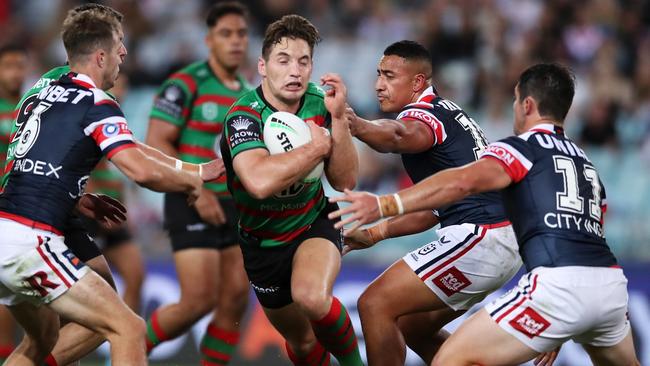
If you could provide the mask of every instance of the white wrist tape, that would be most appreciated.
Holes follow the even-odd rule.
[[[397,193],[394,193],[393,196],[395,200],[398,207],[398,215],[402,215],[404,212],[404,207],[400,197]]]
[[[379,197],[381,196],[377,195],[376,196],[377,203],[378,205],[378,209],[380,214],[380,218],[384,218],[384,214],[382,209],[382,205]]]
[[[180,159],[176,159],[175,164],[175,169],[178,170],[182,170],[183,163]]]
[[[200,164],[198,165],[199,167],[198,173],[200,178],[202,178],[203,164]]]

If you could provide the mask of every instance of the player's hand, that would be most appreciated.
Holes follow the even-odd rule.
[[[194,205],[197,200],[201,194],[203,187],[204,182],[201,178],[198,173],[189,173],[183,172],[188,175],[189,183],[189,188],[185,192],[188,196],[187,201],[188,205]]]
[[[345,117],[345,113],[347,96],[347,89],[340,76],[333,73],[327,73],[320,78],[321,85],[331,87],[325,93],[325,106],[330,113],[333,119],[342,119]]]
[[[353,108],[348,105],[346,105],[345,117],[348,121],[350,128],[350,132],[352,136],[356,136],[357,122],[356,124],[358,117],[356,113]]]
[[[336,219],[348,214],[350,215],[335,224],[335,228],[339,229],[348,224],[352,224],[352,227],[345,232],[345,236],[355,231],[362,225],[374,222],[381,218],[378,196],[368,192],[356,192],[345,188],[343,196],[334,197],[329,199],[330,202],[348,202],[351,204],[327,215],[329,219]]]
[[[344,235],[344,244],[342,252],[342,256],[353,250],[366,249],[371,247],[376,244],[370,234],[368,229],[364,229],[351,232],[346,232]]]
[[[332,140],[328,130],[324,128],[317,125],[317,124],[310,120],[307,123],[310,130],[311,138],[310,144],[314,148],[317,153],[317,155],[325,157],[329,156],[332,146]]]
[[[534,365],[539,366],[552,366],[558,355],[560,350],[560,347],[557,348],[551,351],[542,353],[536,357],[534,361],[533,360]]]
[[[214,180],[225,174],[225,168],[223,160],[221,158],[217,158],[209,162],[200,164],[200,169],[201,179],[205,182]]]
[[[224,211],[214,193],[208,189],[202,188],[202,191],[199,197],[196,201],[194,205],[201,219],[206,222],[216,226],[223,225],[226,221],[226,217]]]
[[[127,219],[126,215],[127,209],[121,202],[107,195],[99,194],[85,193],[79,199],[76,206],[78,212],[84,216],[97,221],[103,229],[108,230],[114,229],[118,227]]]

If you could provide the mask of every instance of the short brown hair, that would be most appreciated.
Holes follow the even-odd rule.
[[[206,25],[210,28],[214,27],[220,18],[227,15],[232,14],[238,15],[248,20],[248,10],[246,6],[241,3],[237,1],[226,1],[216,3],[209,9],[208,14],[206,20]]]
[[[314,47],[321,39],[318,31],[312,23],[304,17],[295,14],[293,15],[285,15],[279,20],[269,25],[266,30],[263,42],[262,50],[262,54],[265,59],[268,59],[271,47],[280,42],[281,39],[287,37],[293,39],[301,39],[307,42],[312,52]]]
[[[63,23],[62,36],[63,42],[68,56],[68,60],[72,63],[76,62],[80,58],[90,54],[100,48],[109,48],[112,46],[114,34],[120,29],[123,15],[110,7],[92,3],[79,6],[69,11]]]

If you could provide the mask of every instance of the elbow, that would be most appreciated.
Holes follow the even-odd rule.
[[[153,172],[148,170],[144,170],[136,173],[134,173],[128,178],[130,178],[137,184],[142,187],[149,187],[155,180]]]
[[[334,182],[330,182],[333,189],[337,191],[342,192],[346,189],[353,190],[357,183],[356,177],[350,176],[352,177],[347,177],[338,181]]]
[[[252,179],[248,180],[242,180],[242,183],[245,189],[254,199],[258,200],[262,200],[270,197],[275,193],[272,189],[271,185],[263,179]]]

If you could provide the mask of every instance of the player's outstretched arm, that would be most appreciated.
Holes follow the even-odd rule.
[[[353,109],[348,107],[346,111],[346,115],[350,123],[352,135],[356,137],[378,152],[389,153],[418,153],[428,150],[434,142],[430,128],[421,122],[415,121],[409,121],[385,119],[374,120],[370,121],[357,116]]]
[[[330,184],[335,190],[342,191],[345,189],[353,189],[356,184],[358,173],[358,155],[351,137],[349,121],[346,117],[346,106],[347,90],[339,75],[333,74],[325,74],[321,79],[322,85],[331,87],[326,91],[325,98],[325,104],[332,118],[332,152],[326,164],[326,175]]]
[[[222,159],[218,158],[206,163],[196,164],[181,161],[153,147],[141,142],[137,141],[136,143],[141,150],[148,156],[155,159],[164,164],[170,167],[177,168],[193,173],[199,174],[204,181],[208,181],[216,179],[225,173],[225,167]]]
[[[289,187],[303,177],[326,157],[331,153],[331,138],[327,130],[316,125],[311,121],[307,121],[313,139],[308,143],[283,154],[270,155],[266,149],[258,148],[242,151],[233,158],[233,168],[248,193],[256,199],[264,199]]]
[[[349,232],[355,231],[359,226],[376,221],[381,218],[429,209],[435,209],[450,204],[470,195],[488,191],[500,190],[511,184],[512,180],[499,161],[491,158],[485,158],[461,167],[444,170],[424,180],[413,186],[392,195],[379,196],[366,192],[354,192],[346,190],[345,195],[329,199],[333,202],[349,202],[350,205],[329,214],[329,219],[335,219],[346,215],[350,215],[336,223],[335,227],[340,228],[347,224],[352,224]]]
[[[136,147],[119,151],[111,157],[111,161],[129,178],[145,188],[160,192],[182,192],[188,194],[192,203],[197,198],[203,183],[198,173],[193,173],[172,167],[163,163],[156,159],[149,157],[140,147]]]
[[[383,240],[418,233],[429,229],[438,224],[439,220],[437,216],[430,210],[426,210],[393,217],[387,220],[382,221],[377,224],[370,227],[352,232],[346,232],[344,240],[343,255],[353,250],[364,249],[368,248]]]

